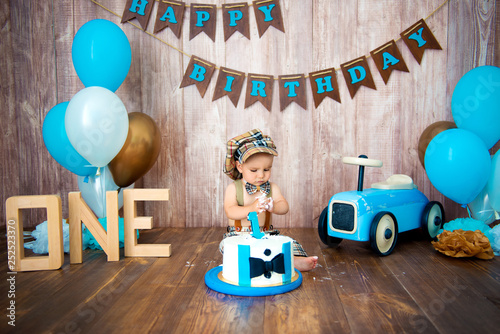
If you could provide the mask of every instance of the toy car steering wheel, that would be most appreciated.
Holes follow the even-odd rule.
[[[363,158],[355,157],[342,157],[342,162],[346,164],[362,166],[375,167],[382,167],[383,163],[382,161],[374,159]]]

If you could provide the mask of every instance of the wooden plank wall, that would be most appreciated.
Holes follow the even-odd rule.
[[[12,0],[0,2],[0,53],[2,136],[0,159],[2,182],[1,196],[2,204],[10,195],[59,194],[63,202],[63,215],[67,217],[67,193],[78,190],[77,177],[54,161],[43,144],[42,127],[45,114],[58,103],[67,101],[83,87],[72,66],[71,45],[77,30],[87,21],[98,18],[111,20],[123,28],[132,46],[132,65],[126,80],[116,93],[123,101],[129,112],[145,112],[156,121],[162,132],[162,151],[152,170],[136,183],[137,188],[171,188],[171,201],[141,204],[140,211],[154,218],[155,227],[172,227],[225,226],[226,222],[222,206],[224,190],[230,181],[222,172],[226,140],[254,127],[272,135],[280,154],[275,160],[272,180],[280,185],[291,206],[290,213],[273,220],[276,227],[313,227],[330,197],[337,192],[355,189],[357,180],[357,168],[341,164],[341,157],[363,154],[383,161],[385,167],[366,171],[365,185],[369,185],[396,173],[408,174],[429,198],[444,203],[448,219],[466,216],[466,210],[440,194],[430,183],[418,159],[417,150],[418,140],[424,128],[437,121],[452,121],[450,102],[454,86],[464,73],[479,65],[500,65],[498,45],[500,6],[497,1],[475,0],[450,0],[426,21],[442,47],[442,51],[426,51],[421,66],[416,62],[402,41],[396,42],[411,73],[393,72],[388,85],[384,84],[371,59],[369,63],[378,90],[363,88],[351,100],[342,73],[338,73],[341,101],[325,100],[316,110],[309,93],[306,111],[294,103],[280,113],[277,84],[274,88],[272,112],[268,112],[259,102],[244,110],[244,92],[236,108],[226,97],[212,102],[217,71],[203,99],[195,87],[178,88],[189,60],[186,56],[129,24],[120,24],[120,19],[89,0],[75,1],[46,1]],[[392,39],[398,39],[399,33],[440,6],[445,0],[407,0],[361,1],[324,0],[304,1],[280,0],[286,33],[271,28],[259,39],[252,8],[250,12],[251,40],[236,33],[224,44],[221,13],[219,9],[215,44],[203,33],[189,41],[189,7],[186,11],[182,36],[179,40],[167,29],[155,36],[191,55],[195,55],[216,64],[248,73],[279,75],[303,73],[334,67],[363,55]],[[101,4],[120,15],[123,11],[126,0],[100,0]],[[26,226],[34,226],[45,219],[43,209],[27,213]],[[157,5],[155,5],[147,31],[152,32]],[[242,0],[209,1],[218,5]],[[185,3],[207,3],[207,0],[193,0]],[[1,224],[5,224],[5,209],[3,205]]]

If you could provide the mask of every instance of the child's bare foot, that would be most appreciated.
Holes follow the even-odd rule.
[[[305,271],[309,271],[315,268],[317,264],[318,260],[317,256],[306,257],[296,256],[294,258],[294,268],[302,272]]]

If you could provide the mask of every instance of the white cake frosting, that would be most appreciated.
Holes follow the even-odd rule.
[[[273,286],[286,284],[296,279],[296,273],[294,269],[293,256],[293,239],[285,236],[271,236],[267,235],[260,239],[256,239],[250,233],[237,236],[229,237],[224,240],[224,247],[222,277],[227,282],[234,285],[258,287]],[[249,272],[251,266],[252,272],[255,277],[251,277]],[[257,276],[262,270],[265,272],[261,275]],[[272,270],[276,267],[281,269]],[[275,271],[285,271],[281,273]]]

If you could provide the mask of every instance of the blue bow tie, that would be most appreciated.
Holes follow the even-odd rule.
[[[270,182],[268,181],[263,184],[259,186],[254,185],[247,182],[245,185],[245,188],[249,195],[252,195],[258,191],[267,195],[270,193],[271,187]]]
[[[285,274],[284,256],[282,252],[274,257],[271,261],[265,261],[259,258],[255,258],[251,257],[249,258],[250,264],[250,278],[258,277],[263,274],[268,280],[271,276],[272,272],[275,272],[281,274]]]

